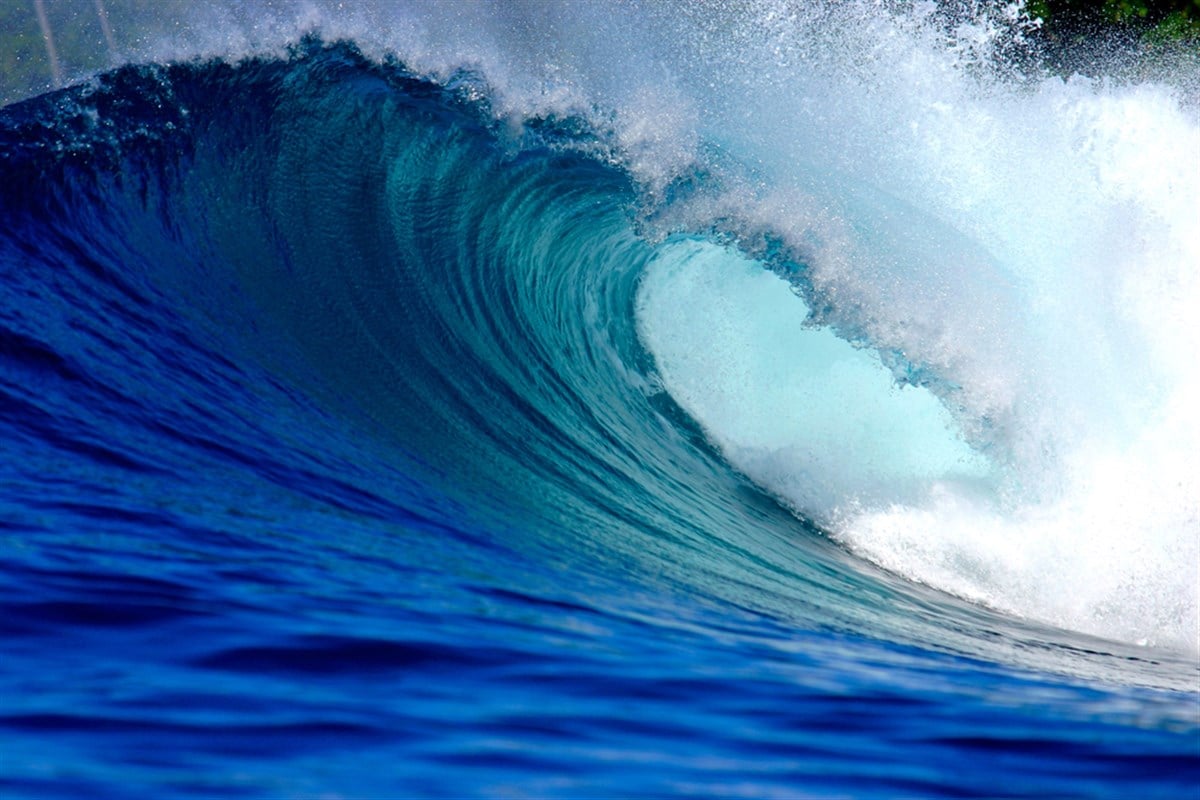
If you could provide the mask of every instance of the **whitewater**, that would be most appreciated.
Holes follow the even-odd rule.
[[[854,3],[296,3],[210,4],[128,36],[115,68],[0,108],[0,600],[6,655],[0,668],[0,785],[16,796],[379,795],[1182,796],[1200,784],[1200,397],[1194,359],[1200,348],[1200,56],[1178,48],[1086,53],[1072,72],[1045,68],[1035,22],[1021,3]]]
[[[939,7],[929,3],[887,14],[878,3],[820,5],[717,3],[691,9],[639,8],[654,24],[635,32],[603,6],[524,9],[498,24],[487,7],[460,9],[447,19],[436,5],[385,20],[312,17],[331,36],[385,28],[375,45],[425,74],[448,77],[466,66],[486,80],[494,113],[516,127],[529,118],[579,117],[604,134],[599,145],[641,185],[659,237],[674,231],[716,233],[758,258],[778,249],[801,299],[765,322],[755,279],[738,282],[739,254],[731,251],[724,281],[684,265],[641,299],[639,319],[666,386],[738,468],[861,554],[891,570],[998,608],[1111,638],[1200,650],[1196,565],[1200,563],[1197,392],[1192,356],[1197,350],[1200,182],[1193,167],[1200,147],[1194,61],[1171,82],[1137,81],[1121,76],[1017,76],[1005,58],[1026,36],[1018,5]],[[808,354],[809,329],[829,328],[886,366],[870,388],[835,375],[817,388],[812,370],[867,370],[869,356]],[[688,182],[698,173],[722,173],[718,188],[658,206],[673,181]],[[914,423],[905,396],[931,391],[953,418]],[[685,320],[667,320],[686,296]],[[665,253],[650,275],[671,270]],[[841,411],[857,406],[862,417],[850,422]],[[915,411],[919,420],[947,412]]]

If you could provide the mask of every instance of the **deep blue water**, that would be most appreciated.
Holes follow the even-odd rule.
[[[384,796],[515,796],[1194,797],[1200,789],[1200,671],[1193,654],[1076,634],[948,596],[860,559],[735,470],[667,391],[637,330],[638,283],[655,257],[682,240],[737,241],[722,229],[651,231],[664,202],[700,191],[709,174],[679,180],[652,198],[583,119],[544,117],[516,129],[495,117],[477,76],[463,72],[437,83],[344,45],[308,40],[286,56],[121,68],[90,83],[0,109],[0,788],[5,797]],[[763,247],[748,250],[782,271],[803,269]]]

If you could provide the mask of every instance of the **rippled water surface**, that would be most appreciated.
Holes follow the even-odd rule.
[[[1000,68],[1021,27],[1001,14],[966,16],[948,39],[945,18],[852,4],[810,10],[716,4],[674,15],[655,5],[465,6],[433,4],[340,13],[264,5],[257,27],[216,11],[135,63],[0,110],[0,780],[8,797],[596,795],[1187,797],[1200,785],[1194,376],[1198,179],[1179,167],[1200,133],[1188,72],[1153,80],[1019,76]]]

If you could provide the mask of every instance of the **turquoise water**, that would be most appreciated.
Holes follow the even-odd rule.
[[[914,16],[756,15],[673,17],[652,5],[633,32],[590,5],[538,16],[471,6],[456,23],[436,4],[398,14],[390,34],[336,38],[362,20],[322,16],[323,37],[263,25],[291,45],[224,44],[225,58],[133,65],[0,110],[0,509],[4,659],[0,666],[0,779],[11,796],[418,796],[422,795],[1185,796],[1200,780],[1196,645],[1194,440],[1184,314],[1195,287],[1195,229],[1185,221],[1197,184],[1132,143],[1196,138],[1196,105],[1170,83],[1010,82],[944,45]],[[886,80],[904,53],[944,79],[905,96]],[[1037,219],[1010,204],[1016,185],[1045,200]],[[1038,163],[1013,144],[1014,132],[1042,136]],[[863,41],[893,48],[887,71],[864,57]],[[902,110],[927,138],[897,141]],[[1142,376],[1137,392],[1108,378]]]

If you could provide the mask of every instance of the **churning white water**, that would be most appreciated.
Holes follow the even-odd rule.
[[[810,306],[790,297],[782,280],[749,273],[740,259],[713,249],[665,250],[644,282],[639,311],[642,332],[659,361],[665,385],[740,468],[864,557],[906,576],[1015,614],[1117,639],[1196,650],[1200,520],[1200,434],[1195,354],[1200,346],[1200,117],[1186,87],[1195,85],[1195,61],[1174,83],[1078,77],[1018,78],[987,60],[986,47],[1008,35],[995,18],[969,18],[951,33],[918,13],[895,18],[862,8],[832,34],[797,17],[776,21],[773,50],[736,56],[749,73],[736,100],[729,89],[722,114],[744,109],[740,125],[725,121],[738,154],[757,163],[764,184],[696,211],[776,234],[807,264],[810,300],[823,310],[803,328]],[[822,340],[823,322],[852,333],[864,350],[835,353]],[[943,416],[928,411],[930,392],[887,382],[913,369],[941,401]]]
[[[427,3],[359,5],[349,12],[334,3],[207,6],[172,39],[148,42],[140,58],[260,52],[315,29],[327,38],[346,37],[443,79],[465,69],[486,81],[494,111],[517,136],[530,117],[576,114],[599,133],[597,148],[634,174],[653,209],[650,231],[668,236],[644,281],[638,309],[640,329],[669,390],[737,467],[863,557],[911,578],[1018,615],[1122,640],[1200,651],[1200,424],[1196,358],[1200,341],[1200,59],[1176,55],[1170,65],[1117,59],[1088,77],[1046,75],[1028,65],[1022,4],[734,1],[680,4],[535,1],[492,5]],[[790,285],[750,260],[772,249],[801,266]],[[672,194],[677,180],[706,175],[704,191]],[[721,245],[703,239],[708,230],[725,235]]]

